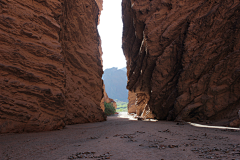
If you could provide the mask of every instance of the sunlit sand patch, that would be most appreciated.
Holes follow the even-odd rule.
[[[136,114],[130,114],[127,112],[119,112],[118,117],[121,118],[128,118],[130,120],[138,121],[138,117],[137,119]],[[155,122],[159,120],[154,119],[144,119],[141,121],[148,121]]]
[[[221,126],[212,126],[199,124],[195,123],[187,122],[189,124],[196,127],[210,128],[221,129],[237,130],[240,130],[240,128],[227,127]]]
[[[137,121],[137,118],[134,118],[134,115],[130,114],[127,113],[129,112],[119,112],[118,117],[119,118],[126,118],[130,120],[134,120]]]

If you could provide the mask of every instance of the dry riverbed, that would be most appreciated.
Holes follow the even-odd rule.
[[[239,129],[223,128],[205,128],[209,126],[199,126],[197,127],[185,122],[184,123],[164,121],[138,121],[125,113],[120,113],[120,116],[110,116],[106,122],[91,123],[87,124],[70,125],[61,130],[47,132],[14,134],[4,134],[0,135],[0,160],[6,160],[10,159],[15,160],[57,160],[80,159],[102,159],[125,160],[172,160],[215,159],[223,159],[240,160],[240,133]]]

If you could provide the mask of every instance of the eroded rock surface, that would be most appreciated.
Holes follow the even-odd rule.
[[[123,49],[127,60],[128,76],[129,81],[127,86],[130,91],[135,93],[139,102],[144,102],[146,107],[150,107],[157,119],[197,121],[202,120],[225,120],[227,123],[238,120],[238,111],[240,108],[240,11],[240,1],[231,1],[211,0],[207,1],[201,0],[194,1],[188,0],[184,1],[174,0],[123,0],[123,21],[124,25],[123,36]],[[142,104],[136,107],[142,110]]]
[[[135,104],[136,100],[136,94],[133,92],[129,91],[128,94],[128,113],[135,113],[136,115],[136,111],[137,109]]]
[[[99,9],[94,0],[75,1],[71,0],[49,0],[45,1],[33,0],[1,0],[0,3],[0,133],[13,132],[22,132],[43,131],[63,128],[67,124],[82,123],[106,120],[100,107],[100,103],[102,96],[102,82],[101,78],[102,74],[101,56],[99,50],[100,41],[97,29]]]
[[[106,94],[105,85],[103,85],[103,91],[104,95],[101,101],[101,105],[100,105],[102,110],[104,111],[105,110],[104,103],[104,102],[108,103],[112,103],[114,108],[117,109],[117,104],[113,99],[109,98],[107,92]]]
[[[92,122],[99,121],[103,120],[103,116],[102,111],[100,107],[100,103],[102,98],[102,85],[103,83],[101,78],[103,73],[102,69],[101,56],[99,52],[99,48],[100,42],[98,33],[97,29],[99,9],[94,0],[76,1],[70,1],[66,0],[63,6],[63,15],[61,19],[61,26],[62,30],[60,36],[62,46],[63,50],[63,55],[65,59],[65,65],[64,63],[66,78],[66,87],[65,85],[66,93],[65,92],[66,100],[66,105],[68,110],[66,118],[67,118],[67,124],[78,123]]]

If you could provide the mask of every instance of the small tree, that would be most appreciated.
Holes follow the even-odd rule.
[[[108,103],[104,102],[105,112],[105,113],[107,116],[112,115],[114,115],[116,111],[116,110],[112,103]]]

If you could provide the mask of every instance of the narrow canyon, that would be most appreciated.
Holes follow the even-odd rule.
[[[112,103],[116,109],[116,102],[107,95],[102,78],[103,73],[101,39],[98,33],[97,27],[100,23],[101,10],[104,10],[103,0],[0,0],[0,160],[38,160],[49,159],[53,160],[82,159],[146,160],[207,159],[240,159],[240,17],[240,0],[122,0],[122,17],[123,25],[122,48],[127,61],[128,93],[128,110],[129,114],[122,112],[118,115],[108,116],[104,113],[104,102]]]
[[[122,0],[123,33],[122,46],[127,62],[127,69],[129,97],[129,112],[139,115],[160,120],[201,122],[206,121],[213,121],[221,125],[239,127],[240,121],[240,2],[236,0],[198,0],[194,1],[188,0]],[[102,75],[102,57],[101,40],[97,30],[102,7],[103,0],[0,0],[0,133],[12,133],[48,131],[64,128],[66,125],[84,123],[105,121],[106,117],[100,105],[104,94]]]

